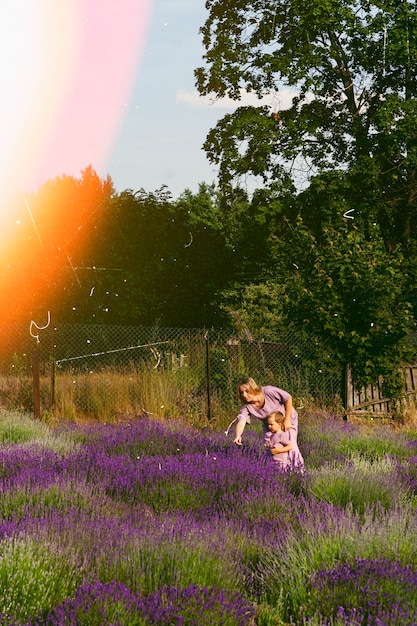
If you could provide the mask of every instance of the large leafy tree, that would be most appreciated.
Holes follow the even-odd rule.
[[[402,383],[397,374],[397,367],[405,359],[414,357],[410,334],[415,328],[412,308],[405,298],[408,282],[407,274],[404,270],[407,264],[400,246],[393,250],[388,264],[386,250],[379,226],[374,223],[372,232],[368,234],[354,223],[340,220],[339,227],[324,225],[318,238],[299,217],[293,225],[288,224],[287,240],[291,243],[291,254],[283,255],[281,245],[276,254],[277,263],[281,268],[286,266],[285,305],[286,316],[290,326],[308,329],[310,340],[318,347],[314,350],[320,355],[324,337],[326,350],[330,350],[333,363],[343,367],[348,363],[352,366],[355,380],[361,387],[373,383],[379,375],[383,375],[387,392],[391,396],[399,391]]]
[[[204,66],[195,71],[199,93],[228,96],[239,102],[244,92],[255,92],[260,98],[269,94],[271,106],[241,106],[218,122],[208,135],[205,146],[209,158],[219,165],[219,182],[227,190],[246,176],[256,175],[262,186],[252,197],[258,214],[267,213],[278,196],[280,207],[268,224],[268,235],[258,243],[269,263],[263,263],[253,291],[241,286],[241,301],[231,305],[249,316],[254,295],[263,295],[267,284],[272,303],[282,313],[274,322],[279,328],[283,318],[331,345],[336,360],[353,365],[357,382],[366,383],[382,373],[388,380],[407,353],[407,338],[414,325],[408,301],[417,287],[415,277],[417,228],[417,130],[415,124],[417,112],[417,11],[415,3],[404,0],[371,2],[340,0],[207,0],[208,18],[201,30],[206,51]],[[281,107],[280,102],[288,91],[292,94],[290,106]],[[283,287],[275,292],[270,284]],[[295,194],[292,185],[299,186]]]
[[[85,279],[77,310],[72,316],[73,320],[101,323],[143,325],[159,324],[176,327],[199,327],[219,325],[226,316],[217,306],[216,292],[227,284],[231,275],[230,269],[233,252],[226,244],[223,230],[219,225],[214,204],[214,191],[203,185],[198,193],[185,192],[179,200],[174,201],[168,189],[164,186],[153,192],[126,190],[114,196],[102,212],[100,223],[100,237],[95,246],[93,258],[85,272]]]
[[[380,225],[376,222],[369,222],[358,216],[351,220],[346,198],[349,176],[340,172],[329,172],[312,180],[309,188],[291,200],[291,206],[281,206],[282,213],[269,221],[269,235],[261,241],[268,262],[258,265],[258,275],[249,284],[242,282],[223,292],[223,305],[227,311],[238,311],[239,319],[247,324],[255,338],[276,341],[289,329],[303,344],[303,358],[315,362],[319,366],[344,372],[347,364],[352,367],[355,382],[360,386],[372,384],[381,374],[384,378],[385,391],[392,397],[400,391],[403,382],[398,375],[398,366],[415,356],[415,346],[410,338],[416,327],[411,299],[415,278],[415,254],[405,254],[404,245],[398,244],[388,252]]]
[[[262,177],[265,183],[287,187],[289,173],[294,176],[301,166],[306,177],[336,167],[350,172],[352,179],[351,207],[379,221],[388,247],[407,242],[416,234],[417,134],[415,123],[417,112],[417,12],[415,3],[404,0],[382,0],[378,2],[338,0],[207,0],[208,18],[201,30],[206,51],[204,66],[196,70],[197,85],[201,94],[213,93],[239,100],[243,91],[252,91],[259,95],[274,94],[271,104],[280,101],[280,94],[285,88],[293,91],[292,105],[286,109],[263,107],[240,107],[232,114],[226,115],[209,134],[205,145],[209,158],[220,164],[220,182],[227,184],[244,174],[254,174]]]

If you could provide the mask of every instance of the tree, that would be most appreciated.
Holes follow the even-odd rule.
[[[236,284],[222,293],[222,306],[235,321],[236,328],[240,330],[242,323],[247,327],[254,340],[276,341],[287,329],[284,311],[284,302],[286,294],[284,285],[272,279],[266,279],[258,283],[251,282],[247,284]]]
[[[95,249],[95,267],[103,270],[90,274],[95,286],[93,297],[83,299],[88,303],[89,311],[82,311],[92,320],[102,323],[144,325],[152,325],[157,322],[163,326],[184,327],[206,327],[221,325],[228,317],[217,306],[216,293],[234,277],[231,270],[233,253],[224,240],[224,231],[220,229],[213,203],[214,191],[204,185],[196,195],[186,191],[175,203],[166,187],[152,192],[126,190],[113,198],[106,210],[103,220],[99,245]]]
[[[325,342],[326,347],[340,367],[345,368],[348,364],[352,367],[355,381],[360,387],[374,383],[379,375],[383,375],[387,393],[392,397],[397,394],[402,383],[397,374],[399,366],[406,360],[414,357],[410,336],[416,327],[412,307],[405,297],[408,283],[407,261],[399,245],[392,252],[388,264],[386,250],[379,226],[375,223],[372,233],[368,236],[352,222],[343,224],[341,216],[339,227],[328,225],[322,227],[319,241],[299,217],[294,225],[288,224],[288,241],[291,246],[291,255],[282,254],[281,247],[276,253],[277,265],[286,276],[284,309],[289,326],[308,329],[310,341],[315,341],[319,347]]]
[[[28,322],[32,319],[44,321],[49,310],[56,322],[134,325],[152,325],[156,323],[186,328],[219,326],[229,321],[227,315],[218,305],[217,293],[233,281],[235,252],[233,247],[238,225],[229,230],[220,215],[226,207],[215,189],[202,185],[197,195],[187,191],[175,202],[166,186],[152,193],[128,190],[116,195],[109,178],[102,181],[91,167],[83,171],[80,179],[63,176],[47,182],[22,205],[21,217],[13,234],[14,245],[5,252],[0,264],[0,283],[6,306],[2,320]],[[245,207],[243,196],[239,202]]]
[[[415,122],[417,111],[417,11],[415,3],[404,0],[373,2],[337,0],[236,0],[232,3],[221,0],[207,0],[208,18],[202,29],[206,65],[196,70],[197,87],[202,95],[213,93],[239,100],[243,91],[253,91],[260,97],[269,92],[277,102],[283,89],[291,89],[293,94],[291,107],[282,110],[266,107],[239,107],[234,114],[226,115],[209,134],[205,146],[209,158],[220,165],[220,183],[227,186],[244,174],[260,175],[266,185],[272,183],[288,188],[288,174],[295,178],[295,170],[302,162],[306,178],[335,168],[349,172],[352,180],[352,206],[373,221],[379,221],[387,249],[416,237],[417,151],[417,133]]]
[[[270,94],[271,106],[239,107],[234,113],[226,115],[208,135],[205,146],[209,159],[219,164],[219,184],[227,190],[240,183],[243,175],[256,175],[264,187],[255,191],[251,204],[259,216],[271,209],[274,214],[257,245],[263,252],[263,262],[252,287],[240,286],[240,303],[231,303],[255,322],[253,303],[269,292],[274,303],[283,287],[283,312],[288,324],[315,336],[318,342],[328,341],[341,364],[353,364],[356,383],[368,383],[383,373],[393,389],[396,369],[407,356],[414,319],[409,301],[416,292],[417,195],[417,130],[415,124],[417,109],[417,10],[414,2],[385,0],[378,2],[338,0],[240,0],[230,2],[207,0],[208,18],[201,30],[206,51],[204,66],[196,70],[197,87],[202,95],[228,96],[239,102],[244,92],[254,92],[260,97]],[[288,108],[278,106],[282,94],[291,91],[292,100]],[[265,327],[265,315],[259,314],[258,331]]]
[[[26,199],[22,199],[20,218],[15,224],[10,246],[3,253],[0,269],[0,279],[4,301],[10,303],[3,313],[3,319],[29,322],[30,318],[45,319],[48,310],[59,316],[66,310],[75,306],[84,282],[83,267],[88,266],[93,256],[93,250],[99,236],[100,218],[104,207],[109,201],[114,192],[111,178],[102,181],[91,166],[83,170],[79,179],[69,176],[58,177],[45,183],[38,191]]]

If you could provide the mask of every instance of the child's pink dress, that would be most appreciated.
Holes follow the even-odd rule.
[[[269,431],[264,434],[264,443],[269,442],[271,448],[278,448],[287,446],[290,442],[292,444],[292,448],[289,452],[274,454],[267,448],[265,449],[275,463],[279,464],[278,466],[287,469],[302,469],[304,466],[304,461],[298,446],[295,433],[291,429],[285,432],[281,430],[275,433]]]

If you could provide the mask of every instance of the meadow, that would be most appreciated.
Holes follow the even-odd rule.
[[[311,412],[300,417],[299,444],[306,463],[305,473],[281,473],[266,461],[257,424],[246,430],[242,449],[232,445],[233,432],[199,429],[180,420],[139,417],[117,423],[63,423],[53,427],[22,413],[0,412],[0,624],[12,626],[104,625],[135,626],[274,626],[294,624],[316,626],[370,625],[403,626],[417,624],[417,431],[412,427],[395,428],[392,424],[356,424],[333,415]]]

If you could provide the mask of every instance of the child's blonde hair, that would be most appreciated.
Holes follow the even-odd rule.
[[[273,411],[275,412],[271,412],[268,416],[267,419],[272,418],[278,424],[282,424],[285,420],[285,415],[280,411]]]

